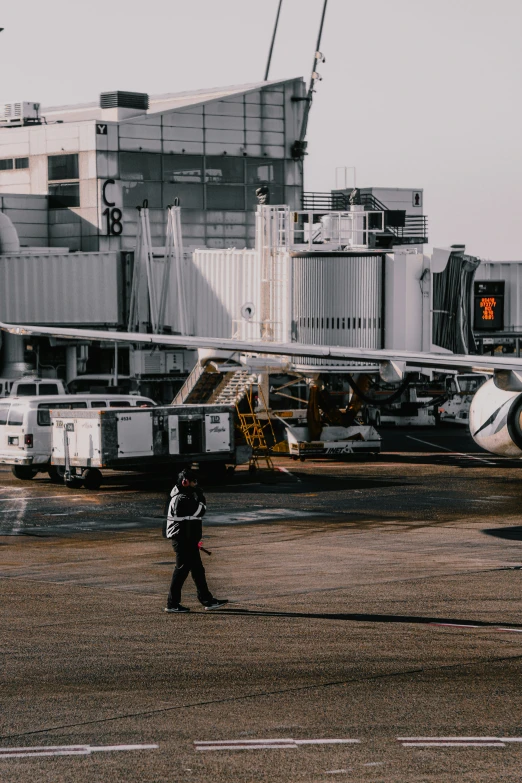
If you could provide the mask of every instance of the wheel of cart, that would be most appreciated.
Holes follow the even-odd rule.
[[[87,468],[83,473],[82,477],[85,488],[91,490],[96,490],[100,488],[102,481],[102,475],[101,471],[96,468]]]
[[[59,466],[51,465],[48,470],[48,473],[51,483],[56,484],[64,484],[64,479],[65,469],[63,466]]]
[[[29,480],[33,479],[37,472],[35,469],[30,466],[26,465],[13,465],[12,468],[12,473],[17,479],[22,480]]]

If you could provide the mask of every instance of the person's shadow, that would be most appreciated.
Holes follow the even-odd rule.
[[[488,529],[484,529],[482,532],[487,535],[503,539],[511,540],[516,541],[522,541],[522,526],[514,526],[512,527],[496,528]]]
[[[355,613],[328,613],[284,612],[235,608],[229,605],[218,611],[222,614],[232,615],[294,618],[319,619],[333,621],[364,622],[371,623],[401,623],[431,625],[445,625],[465,627],[497,627],[505,625],[514,628],[522,628],[521,624],[494,622],[456,618],[451,618],[420,616]]]

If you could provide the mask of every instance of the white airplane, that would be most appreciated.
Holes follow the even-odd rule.
[[[383,349],[372,349],[336,346],[328,346],[230,339],[106,331],[92,329],[14,325],[0,322],[0,328],[16,335],[45,335],[63,338],[189,348],[203,350],[207,357],[212,350],[223,362],[223,353],[269,356],[281,356],[369,362],[379,364],[382,379],[389,382],[400,381],[407,370],[422,368],[457,370],[461,372],[491,373],[493,377],[479,388],[473,399],[470,410],[470,432],[476,443],[490,453],[517,458],[522,457],[522,358],[449,354]]]

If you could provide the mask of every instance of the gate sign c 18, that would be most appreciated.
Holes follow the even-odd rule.
[[[474,329],[478,331],[502,331],[504,328],[504,303],[505,281],[476,281],[474,284]]]
[[[105,218],[105,232],[107,236],[119,236],[123,233],[122,214],[121,209],[116,206],[116,203],[111,196],[112,188],[116,186],[115,179],[106,179],[101,186],[101,192],[103,204],[106,208],[102,211],[102,217]]]

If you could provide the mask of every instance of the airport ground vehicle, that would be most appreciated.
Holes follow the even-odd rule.
[[[215,474],[224,473],[227,467],[247,462],[251,454],[250,447],[236,442],[235,407],[229,404],[159,406],[147,410],[134,407],[130,410],[52,410],[52,466],[64,472],[66,485],[73,488],[83,486],[89,489],[98,489],[102,480],[101,468],[150,472],[166,469],[173,474],[183,467],[198,461],[201,470],[212,469]]]
[[[320,437],[316,440],[311,440],[308,426],[287,426],[287,438],[290,457],[295,460],[299,459],[303,461],[308,457],[341,457],[349,455],[366,454],[378,454],[381,449],[381,437],[373,426],[357,424],[351,427],[331,426],[323,426]]]
[[[21,397],[64,394],[67,393],[63,383],[60,379],[53,378],[49,379],[32,376],[23,376],[19,378],[0,378],[0,397],[10,396],[13,397]]]
[[[86,409],[129,408],[143,405],[149,407],[154,406],[154,402],[148,398],[131,395],[65,395],[47,395],[15,398],[11,397],[0,399],[0,464],[12,465],[13,474],[18,478],[24,480],[32,479],[38,472],[49,472],[52,478],[59,479],[58,473],[51,465],[51,409]]]
[[[475,394],[480,387],[488,380],[488,376],[475,373],[467,373],[465,374],[459,374],[448,380],[448,399],[443,403],[439,409],[440,420],[446,422],[451,422],[462,425],[469,426],[469,414],[471,403]]]
[[[368,403],[364,404],[363,421],[376,427],[383,425],[408,426],[416,426],[420,427],[435,426],[438,422],[439,404],[446,400],[446,387],[442,381],[431,381],[427,378],[421,378],[407,387],[398,398],[387,404],[385,398],[392,394],[391,389],[373,392],[376,401],[374,405]]]

